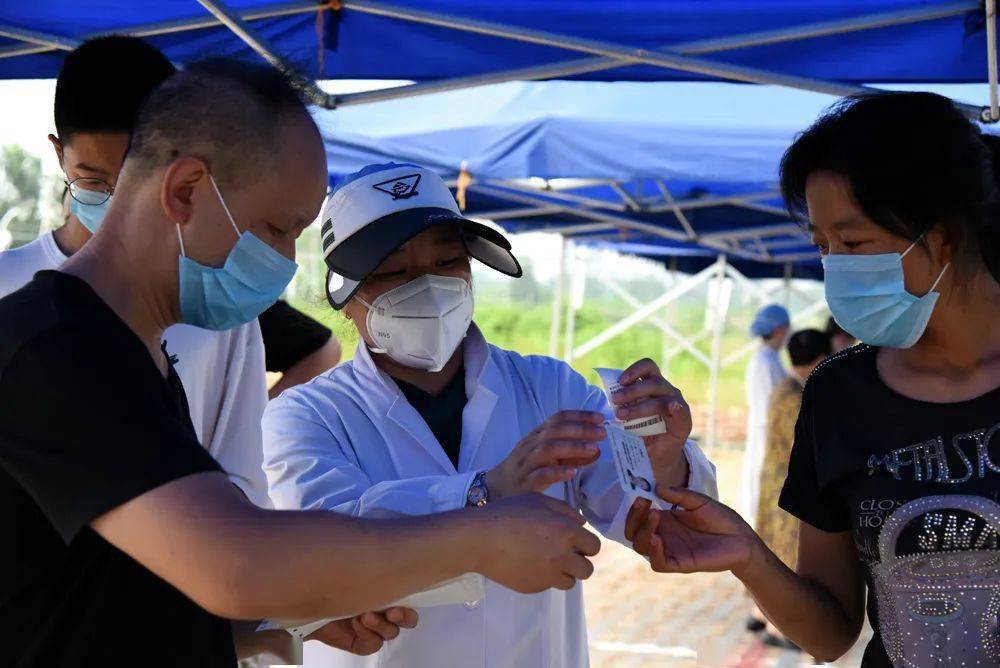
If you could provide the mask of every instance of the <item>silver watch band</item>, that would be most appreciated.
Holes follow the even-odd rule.
[[[469,506],[482,507],[487,505],[489,501],[489,492],[488,487],[485,482],[485,477],[488,471],[481,471],[476,474],[471,483],[467,494],[466,505]]]

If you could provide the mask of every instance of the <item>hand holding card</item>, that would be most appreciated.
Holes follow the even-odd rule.
[[[660,415],[652,415],[625,420],[616,420],[626,432],[642,437],[665,433],[666,425]],[[604,392],[610,404],[615,405],[614,395],[620,392],[623,388],[619,380],[623,372],[620,370],[598,367],[594,369],[600,377]]]
[[[620,373],[609,369],[598,369],[606,387],[605,391],[614,410],[616,418],[629,433],[641,436],[647,449],[652,468],[656,473],[659,484],[686,486],[689,469],[684,449],[692,428],[691,412],[681,392],[664,378],[658,366],[651,359],[643,359],[634,363]]]

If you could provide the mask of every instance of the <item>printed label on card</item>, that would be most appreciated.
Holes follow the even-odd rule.
[[[643,437],[666,433],[666,424],[660,415],[645,416],[624,421],[616,420],[617,424],[621,425],[627,432]],[[602,382],[604,393],[609,403],[613,404],[612,395],[619,391],[622,387],[618,380],[622,374],[621,370],[598,367],[594,369],[598,374]]]
[[[642,438],[627,432],[616,424],[606,421],[605,426],[612,450],[620,484],[624,491],[635,496],[642,497],[654,502],[654,506],[660,507],[659,499],[655,494],[656,482],[646,448]]]

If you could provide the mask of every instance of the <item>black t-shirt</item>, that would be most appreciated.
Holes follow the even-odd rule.
[[[462,414],[467,401],[464,372],[461,368],[450,383],[437,395],[432,395],[413,385],[396,379],[396,383],[409,402],[422,417],[457,470],[462,436]]]
[[[972,400],[954,403],[930,403],[900,396],[882,381],[875,366],[878,349],[862,345],[848,350],[820,365],[806,384],[787,477],[780,499],[781,507],[816,528],[830,532],[852,532],[869,590],[868,615],[876,634],[866,650],[862,667],[953,665],[1000,666],[1000,637],[996,631],[1000,606],[1000,555],[997,530],[1000,526],[1000,387]]]
[[[213,616],[98,535],[88,524],[108,511],[156,487],[190,474],[220,470],[217,464],[196,440],[180,381],[172,369],[165,381],[143,343],[86,283],[65,273],[42,271],[28,285],[0,301],[0,530],[4,537],[0,558],[0,666],[49,667],[70,666],[233,666],[236,662],[229,621]]]
[[[280,299],[260,315],[259,319],[265,351],[265,364],[267,371],[284,373],[296,363],[317,350],[329,341],[332,335],[331,330],[312,318],[292,307]]]

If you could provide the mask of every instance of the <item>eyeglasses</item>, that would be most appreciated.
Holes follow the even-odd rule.
[[[73,199],[84,205],[100,205],[105,203],[114,194],[115,188],[100,178],[90,177],[79,177],[69,181],[63,180]]]

